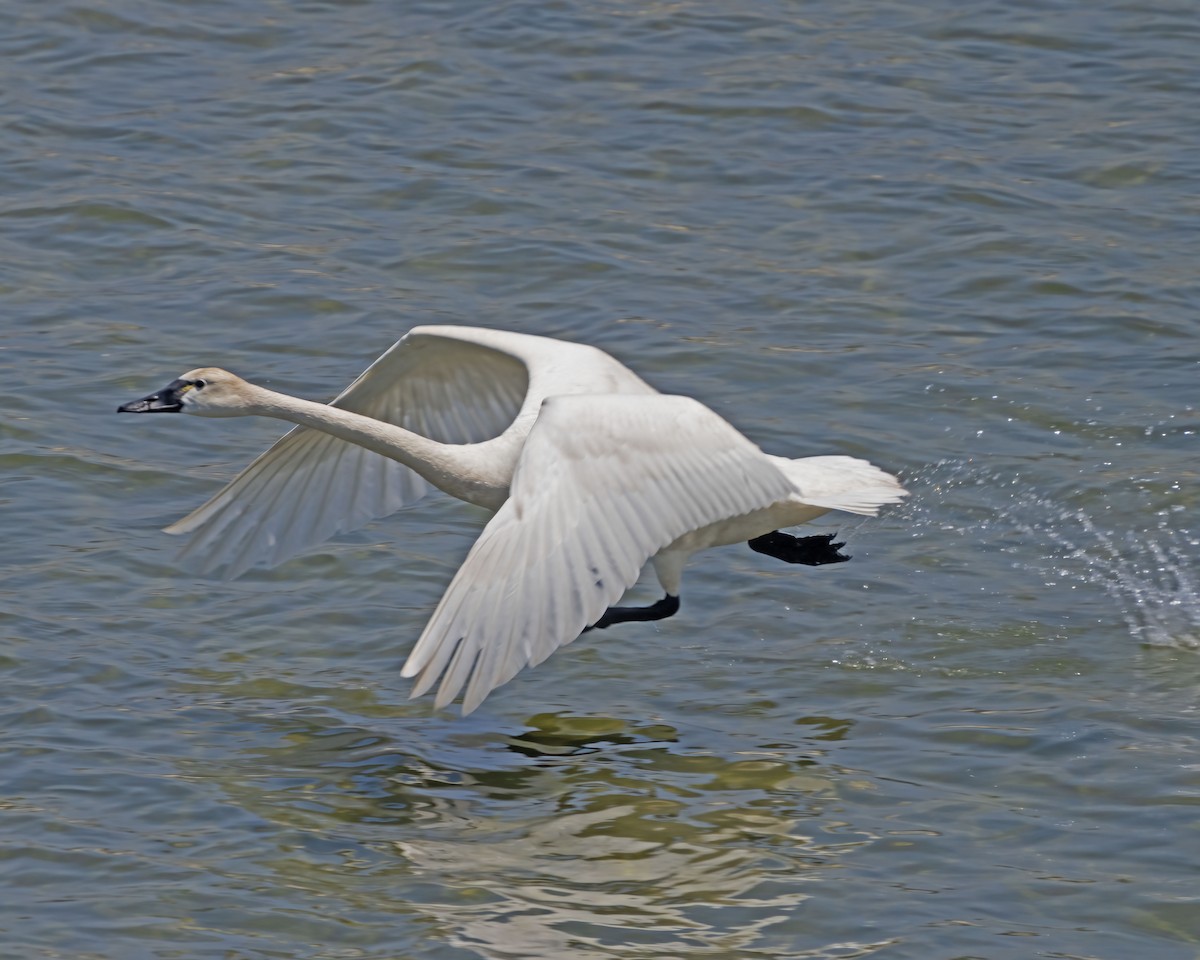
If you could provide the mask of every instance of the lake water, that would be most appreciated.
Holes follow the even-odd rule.
[[[1076,958],[1192,960],[1200,955],[1200,616],[1199,443],[1200,23],[1190,2],[902,3],[341,2],[84,0],[73,5],[10,0],[0,12],[0,357],[3,361],[0,814],[0,955],[16,958],[446,958],[729,958]],[[198,364],[218,364],[285,391],[325,400],[414,324],[483,324],[586,341],[608,349],[662,389],[700,396],[772,453],[862,455],[903,476],[913,496],[875,521],[829,517],[854,561],[799,570],[733,546],[694,559],[677,618],[590,634],[503,688],[466,720],[409,697],[398,668],[485,516],[442,495],[282,566],[226,583],[187,575],[161,527],[192,509],[283,431],[273,422],[117,417],[112,410]]]

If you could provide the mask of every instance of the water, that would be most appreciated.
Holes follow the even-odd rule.
[[[0,12],[5,137],[0,138],[1,461],[4,786],[0,811],[0,954],[24,958],[1085,958],[1190,960],[1200,955],[1196,874],[1200,604],[1197,577],[1197,138],[1194,10],[1181,4],[729,4],[97,2],[60,6],[14,2]],[[695,559],[678,618],[586,637],[504,688],[466,720],[408,698],[398,667],[484,517],[441,497],[275,569],[224,582],[189,578],[159,528],[193,508],[281,432],[270,423],[115,417],[114,407],[201,363],[217,363],[299,395],[330,397],[412,324],[471,322],[585,340],[610,350],[662,388],[699,395],[772,452],[862,454],[903,475],[914,496],[879,520],[839,520],[853,563],[800,571],[733,547]]]

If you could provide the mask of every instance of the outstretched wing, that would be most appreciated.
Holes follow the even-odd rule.
[[[232,578],[257,563],[274,565],[317,543],[393,512],[425,495],[429,485],[415,473],[393,460],[313,429],[296,428],[285,435],[204,505],[165,529],[172,534],[194,534],[181,556],[203,572],[219,571]],[[418,327],[401,339],[333,401],[332,405],[397,425],[444,443],[472,443],[496,437],[514,421],[525,398],[529,381],[526,363],[504,348],[510,342],[532,339],[469,328]]]
[[[792,495],[794,487],[766,455],[722,418],[695,400],[674,396],[583,396],[559,396],[546,401],[528,438],[515,473],[510,498],[488,524],[445,593],[403,669],[403,676],[418,677],[413,696],[426,692],[444,672],[435,703],[444,707],[466,685],[462,712],[467,713],[526,665],[536,665],[595,621],[634,583],[647,560],[685,533],[768,506]]]

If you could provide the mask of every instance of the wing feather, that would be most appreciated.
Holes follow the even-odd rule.
[[[427,691],[442,676],[436,702],[440,708],[455,698],[465,685],[463,712],[470,712],[491,692],[527,665],[539,663],[594,622],[635,582],[647,559],[687,532],[785,500],[796,490],[771,459],[714,412],[686,396],[559,396],[546,401],[527,440],[514,476],[511,497],[490,521],[449,586],[404,667],[403,675],[417,678],[413,696]]]

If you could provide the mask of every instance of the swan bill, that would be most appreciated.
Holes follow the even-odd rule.
[[[158,391],[140,399],[123,404],[117,408],[117,412],[134,413],[178,413],[182,411],[182,395],[195,386],[193,380],[177,379]]]

